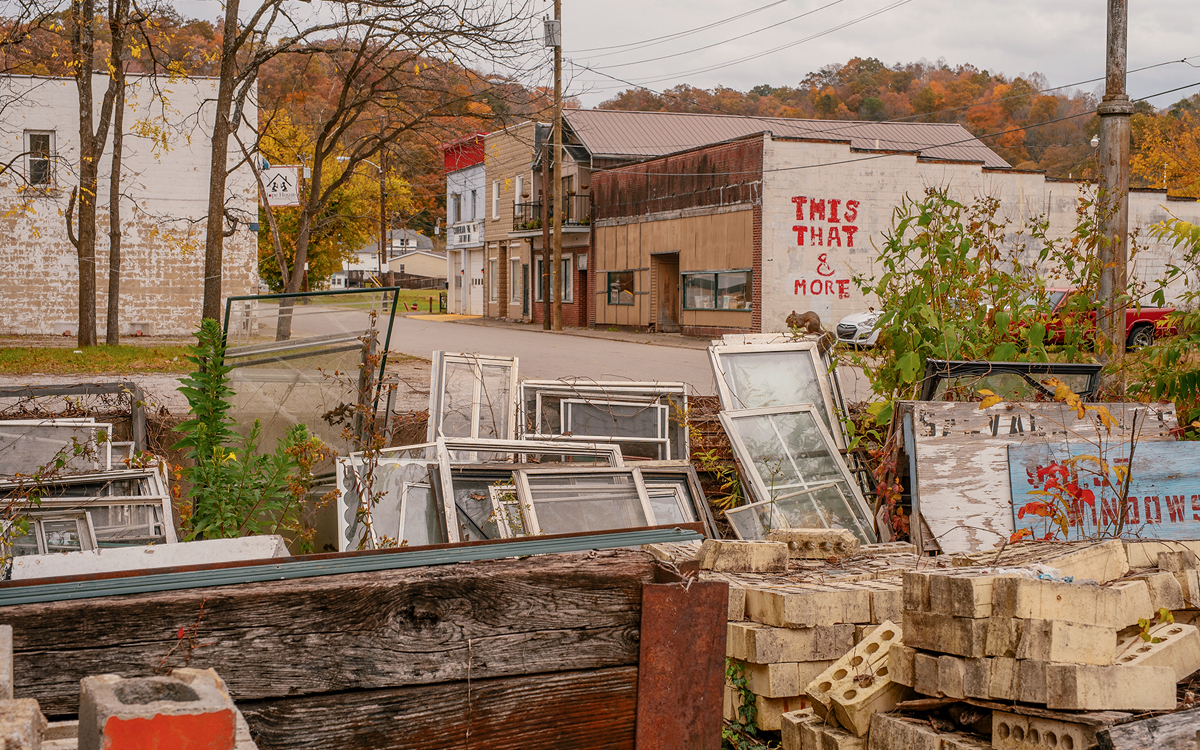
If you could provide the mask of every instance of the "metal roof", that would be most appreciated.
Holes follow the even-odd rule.
[[[937,123],[813,120],[663,112],[593,110],[564,110],[564,116],[574,134],[595,158],[641,159],[663,155],[767,131],[774,137],[848,142],[854,150],[916,152],[923,158],[983,164],[988,167],[1011,168],[1007,162],[958,124]]]

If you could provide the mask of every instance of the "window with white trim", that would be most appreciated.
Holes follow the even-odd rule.
[[[500,201],[499,190],[500,192],[500,181],[497,180],[492,182],[492,196],[491,207],[492,219],[495,220],[499,219]]]
[[[498,261],[495,257],[489,261],[490,299],[491,302],[496,302],[498,299],[498,290],[499,286],[498,273]]]
[[[26,172],[28,184],[33,187],[42,188],[48,188],[53,186],[54,176],[53,169],[54,139],[55,131],[25,131],[25,139],[27,168]]]
[[[511,291],[510,302],[514,304],[520,304],[522,301],[522,266],[520,257],[515,257],[510,259],[510,287]]]

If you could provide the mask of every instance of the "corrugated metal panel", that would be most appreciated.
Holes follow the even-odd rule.
[[[568,110],[563,113],[572,129],[594,157],[616,156],[641,158],[658,156],[766,131],[777,137],[820,139],[849,142],[852,148],[869,151],[918,152],[922,158],[979,163],[989,167],[1006,168],[1011,166],[959,124],[859,122],[750,117],[659,112],[636,112],[612,110]]]

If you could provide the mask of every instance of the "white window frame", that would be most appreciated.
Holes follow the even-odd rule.
[[[490,257],[488,266],[490,279],[489,290],[489,302],[498,302],[499,296],[499,284],[498,273],[499,265],[497,257]]]
[[[44,190],[52,189],[55,185],[56,130],[25,130],[24,135],[24,149],[26,153],[26,180],[30,187]],[[45,159],[47,163],[47,182],[34,183],[32,179],[34,160],[41,160],[32,153],[31,136],[39,136],[48,135],[48,150]]]
[[[562,274],[563,282],[562,302],[567,303],[573,303],[574,299],[574,254],[564,254],[562,258],[562,267],[560,270]],[[554,282],[552,278],[552,286]]]
[[[640,470],[636,468],[555,468],[519,469],[513,472],[520,508],[528,533],[535,536],[544,534],[537,517],[536,509],[528,479],[530,476],[559,475],[567,476],[592,475],[631,476],[647,523],[650,527],[658,525]]]
[[[492,190],[491,211],[493,220],[498,220],[500,217],[500,181],[497,180],[492,182]]]
[[[522,286],[523,279],[521,257],[510,257],[509,260],[510,267],[509,272],[510,304],[520,304],[522,301]]]
[[[514,203],[519,203],[523,202],[524,176],[518,174],[515,178]]]
[[[473,221],[477,218],[478,202],[478,193],[477,189],[472,189],[470,192],[470,214],[468,218],[469,221]]]
[[[462,197],[461,193],[453,192],[450,196],[450,202],[447,209],[448,215],[448,223],[452,225],[461,222],[461,209]]]

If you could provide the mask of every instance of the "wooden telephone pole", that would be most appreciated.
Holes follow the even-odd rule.
[[[1101,271],[1098,295],[1100,321],[1099,327],[1107,341],[1107,361],[1116,362],[1122,359],[1125,351],[1128,242],[1128,197],[1130,181],[1129,163],[1132,105],[1126,92],[1126,70],[1128,13],[1127,0],[1108,0],[1106,60],[1106,90],[1098,109],[1101,122],[1099,159],[1100,163],[1100,203],[1104,234],[1098,249]]]
[[[562,260],[562,220],[564,211],[562,185],[562,165],[563,161],[562,136],[562,59],[561,32],[561,0],[554,0],[555,41],[554,50],[554,113],[553,134],[554,138],[553,153],[553,256],[551,278],[558,280],[553,283],[553,330],[561,331],[563,327],[562,314],[562,305],[564,284]]]

